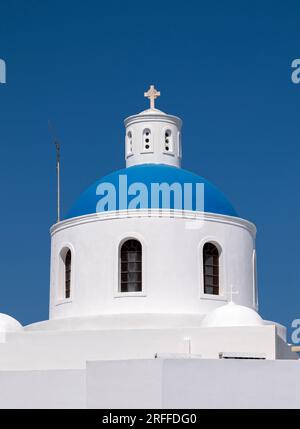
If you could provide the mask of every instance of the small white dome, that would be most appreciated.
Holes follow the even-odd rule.
[[[3,332],[10,332],[17,331],[23,328],[22,327],[22,326],[17,320],[10,316],[2,313],[0,313],[0,333]]]
[[[259,326],[264,325],[263,320],[257,312],[250,308],[244,306],[233,304],[235,303],[231,302],[218,308],[207,314],[204,318],[201,323],[201,327],[218,327],[241,326]]]

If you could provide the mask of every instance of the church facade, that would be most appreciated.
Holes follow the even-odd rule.
[[[125,153],[126,167],[101,178],[80,195],[64,219],[51,227],[50,310],[48,320],[24,326],[8,315],[0,314],[0,383],[5,387],[0,394],[0,408],[11,408],[218,408],[300,407],[294,380],[300,375],[298,355],[292,351],[286,339],[286,328],[276,322],[263,320],[259,314],[256,271],[255,225],[240,217],[223,193],[204,178],[181,168],[182,150],[181,119],[155,108],[155,99],[161,94],[152,86],[144,95],[150,99],[150,108],[125,120]]]

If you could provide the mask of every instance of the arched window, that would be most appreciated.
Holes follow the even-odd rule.
[[[151,152],[152,150],[152,141],[151,130],[147,128],[148,129],[144,129],[143,134],[143,152]]]
[[[71,266],[72,260],[71,253],[70,249],[66,252],[65,259],[65,298],[70,298],[71,294]]]
[[[204,286],[204,293],[206,294],[219,295],[219,250],[214,244],[210,243],[206,243],[203,248],[203,264]]]
[[[126,141],[126,153],[127,157],[133,154],[133,145],[132,132],[130,131],[127,132]]]
[[[142,247],[141,243],[137,240],[133,239],[129,239],[122,244],[120,251],[120,292],[138,292],[142,291]]]
[[[165,152],[169,153],[173,153],[174,150],[173,137],[171,130],[169,130],[169,129],[165,131]]]

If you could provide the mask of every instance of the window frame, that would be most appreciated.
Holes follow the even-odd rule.
[[[177,145],[176,139],[174,134],[174,130],[170,127],[164,127],[163,130],[163,152],[166,156],[167,155],[175,157],[176,153]],[[165,140],[166,136],[166,132],[170,132],[172,150],[166,150],[166,144]]]
[[[72,253],[70,249],[68,249],[65,255],[64,260],[65,269],[64,276],[64,299],[69,299],[71,295],[71,286],[72,268]]]
[[[209,295],[214,295],[219,296],[220,292],[220,273],[219,275],[220,267],[220,253],[218,248],[215,244],[210,242],[206,242],[203,247],[202,257],[203,265],[203,290],[204,294]],[[214,292],[207,292],[206,289],[210,288]],[[207,269],[210,269],[210,272],[207,272]]]
[[[154,153],[154,143],[153,132],[151,128],[147,127],[142,130],[142,139],[141,144],[142,144],[140,153],[143,154]],[[149,142],[147,143],[145,142],[146,132],[149,132]],[[149,148],[147,149],[146,150],[145,144],[149,144]]]
[[[133,146],[133,133],[132,129],[130,129],[126,131],[125,142],[126,159],[134,155]],[[129,135],[130,133],[130,137]]]
[[[56,305],[60,305],[65,304],[72,302],[74,297],[75,277],[74,271],[75,263],[75,252],[73,246],[69,243],[65,243],[60,247],[60,251],[58,253],[57,269],[56,284]],[[70,249],[71,255],[70,292],[70,296],[66,298],[66,269],[65,260],[67,253]]]
[[[139,297],[147,297],[146,288],[146,245],[142,236],[135,233],[133,234],[127,234],[126,236],[120,237],[117,242],[115,256],[115,279],[114,284],[115,282],[114,293],[114,298]],[[142,250],[142,291],[125,292],[121,292],[121,249],[123,244],[129,240],[136,240],[140,242]]]
[[[200,299],[204,299],[220,301],[228,301],[227,297],[227,293],[225,285],[225,279],[226,277],[224,259],[224,252],[222,244],[215,237],[209,236],[211,237],[206,237],[200,242],[199,246],[199,250],[197,254],[198,256],[198,267],[200,290]],[[211,243],[218,249],[219,255],[219,295],[204,293],[204,268],[203,253],[204,247],[206,243]]]

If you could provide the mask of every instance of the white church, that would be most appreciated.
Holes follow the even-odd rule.
[[[265,320],[259,315],[256,272],[255,225],[239,216],[224,194],[204,178],[181,168],[182,152],[181,119],[156,109],[155,100],[161,94],[152,86],[144,95],[150,99],[150,108],[125,119],[125,152],[126,168],[113,172],[90,186],[76,201],[66,217],[51,227],[50,311],[48,320],[24,326],[8,315],[0,314],[0,408],[264,408],[300,408],[300,401],[296,381],[300,376],[300,358],[286,341],[286,328],[274,321]]]

